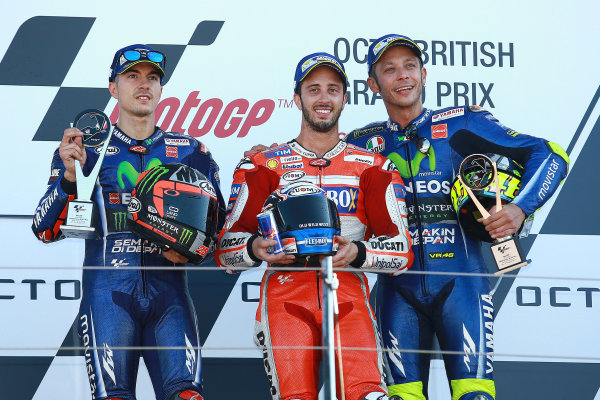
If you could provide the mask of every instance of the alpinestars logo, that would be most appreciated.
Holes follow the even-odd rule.
[[[96,18],[76,17],[36,16],[24,22],[17,32],[0,64],[0,85],[59,87],[57,93],[34,136],[32,141],[51,141],[60,140],[61,130],[56,128],[62,126],[81,111],[81,105],[85,103],[87,108],[106,109],[111,96],[106,87],[95,88],[89,87],[61,87],[70,69],[83,46]],[[208,46],[214,43],[225,21],[214,21],[206,20],[199,22],[187,44],[150,44],[153,48],[168,55],[169,67],[162,83],[166,84],[175,70],[186,48],[192,46]],[[33,53],[38,60],[52,60],[40,68],[39,63],[28,63],[22,61],[29,59]],[[55,37],[60,37],[61,41],[55,41]],[[109,57],[105,61],[108,69]],[[49,36],[47,32],[54,32]]]
[[[404,367],[402,363],[402,359],[400,351],[398,347],[398,339],[393,335],[391,331],[387,331],[391,339],[390,340],[393,346],[393,347],[388,349],[389,353],[388,352],[388,357],[394,364],[402,374],[403,376],[407,376],[406,375]]]
[[[292,282],[293,280],[294,279],[290,277],[292,276],[288,274],[289,275],[279,275],[277,279],[278,279],[279,283],[282,285],[287,282]]]
[[[471,356],[476,357],[476,347],[474,342],[471,336],[463,323],[463,337],[464,341],[463,343],[464,355],[463,360],[469,372],[472,372],[469,364]]]
[[[196,354],[194,348],[194,347],[189,340],[186,334],[184,332],[184,337],[186,345],[186,366],[190,374],[190,375],[194,375],[195,368],[196,364]]]
[[[113,353],[109,346],[105,343],[104,344],[104,351],[103,355],[102,360],[103,367],[105,371],[110,377],[115,385],[116,385],[116,379],[114,369]]]

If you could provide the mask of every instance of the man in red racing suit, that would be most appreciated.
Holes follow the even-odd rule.
[[[305,181],[321,186],[337,205],[341,222],[341,236],[337,237],[340,246],[333,260],[334,268],[354,267],[366,270],[376,269],[395,274],[402,272],[411,265],[413,258],[407,227],[404,184],[393,163],[381,156],[339,140],[337,122],[346,100],[346,76],[341,62],[329,54],[317,52],[301,60],[296,71],[295,103],[303,114],[300,136],[288,143],[242,160],[235,170],[226,224],[220,235],[216,258],[218,264],[229,269],[252,266],[265,260],[270,264],[262,280],[259,306],[256,314],[255,341],[262,350],[271,393],[274,399],[316,400],[318,393],[318,367],[322,352],[313,347],[321,345],[321,283],[318,270],[294,271],[284,267],[319,267],[318,257],[299,257],[269,254],[266,249],[276,242],[259,237],[256,217],[268,196],[276,189],[293,181]],[[387,399],[382,376],[382,357],[377,350],[380,345],[375,320],[368,301],[369,290],[366,278],[362,272],[338,272],[339,327],[341,338],[344,390],[347,400]]]

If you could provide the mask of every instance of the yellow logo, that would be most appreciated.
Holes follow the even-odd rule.
[[[276,169],[279,163],[276,159],[270,159],[266,162],[266,166],[271,169]]]

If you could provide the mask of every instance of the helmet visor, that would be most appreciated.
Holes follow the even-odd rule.
[[[162,201],[163,207],[162,211],[164,216],[170,219],[192,227],[205,233],[207,237],[211,237],[217,232],[214,232],[217,222],[218,215],[217,210],[217,199],[198,188],[188,186],[187,188],[178,190],[174,189],[164,189],[162,195]],[[159,204],[158,198],[155,198],[155,204]]]
[[[280,232],[284,232],[301,229],[323,227],[335,228],[339,230],[339,219],[335,204],[324,196],[325,195],[313,195],[293,197],[289,197],[284,201],[277,204],[276,209],[274,213]]]

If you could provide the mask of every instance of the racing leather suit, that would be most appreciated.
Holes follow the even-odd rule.
[[[220,229],[224,220],[224,202],[219,188],[218,167],[204,145],[189,137],[178,133],[167,133],[157,128],[150,137],[142,141],[136,141],[115,127],[97,180],[92,199],[98,207],[100,216],[96,228],[99,239],[86,239],[84,266],[103,267],[107,269],[84,269],[82,282],[83,294],[78,317],[79,334],[85,348],[85,360],[93,399],[115,397],[130,400],[134,399],[139,357],[143,355],[158,400],[166,399],[181,390],[201,390],[199,341],[196,316],[187,287],[187,276],[184,270],[168,270],[175,265],[162,256],[160,247],[128,231],[127,206],[139,174],[153,166],[174,162],[186,164],[205,174],[218,193]],[[52,242],[64,238],[59,228],[65,221],[68,202],[76,198],[76,185],[63,178],[65,169],[57,149],[53,159],[47,190],[36,210],[32,228],[37,237],[44,242]],[[94,148],[86,148],[87,159],[82,171],[87,176],[99,158]],[[121,350],[116,347],[177,347],[177,350]],[[146,266],[165,266],[165,270],[144,270]]]
[[[542,139],[518,133],[501,124],[492,114],[477,106],[448,108],[436,111],[427,108],[404,129],[394,121],[372,123],[347,135],[347,142],[379,152],[395,162],[406,184],[409,226],[415,259],[412,270],[426,273],[397,276],[380,276],[375,306],[386,352],[387,381],[390,395],[399,395],[405,400],[426,399],[430,358],[428,354],[405,352],[399,349],[431,349],[434,332],[443,350],[463,353],[443,356],[454,400],[468,393],[486,393],[495,397],[493,378],[493,306],[488,277],[440,275],[430,273],[487,273],[479,241],[466,236],[459,225],[451,201],[451,187],[463,158],[473,153],[495,153],[507,156],[524,166],[520,191],[512,203],[519,206],[527,216],[532,215],[552,195],[566,175],[569,158],[559,146]],[[417,150],[419,136],[429,139],[431,147],[426,155]]]
[[[297,142],[293,141],[242,160],[235,170],[225,229],[220,234],[216,262],[223,267],[250,267],[260,260],[252,254],[252,242],[258,235],[257,216],[267,198],[275,189],[295,181],[306,181],[322,187],[330,198],[336,202],[341,222],[341,235],[353,240],[359,248],[359,254],[352,266],[366,269],[379,268],[398,273],[410,267],[412,256],[406,223],[403,183],[393,163],[381,156],[341,141],[320,159]],[[285,266],[269,267],[262,278],[260,302],[256,315],[254,339],[263,352],[265,366],[273,399],[291,399],[314,400],[318,394],[318,367],[322,352],[309,347],[321,346],[321,326],[322,320],[321,295],[322,285],[318,270],[286,271]],[[337,271],[340,284],[337,293],[340,313],[339,324],[342,347],[371,349],[375,351],[342,350],[345,392],[347,400],[358,400],[372,392],[385,393],[381,372],[382,358],[377,350],[379,343],[375,320],[368,302],[368,283],[363,273]],[[298,257],[292,267],[318,267],[318,257],[306,258]],[[278,348],[292,346],[300,349]]]

